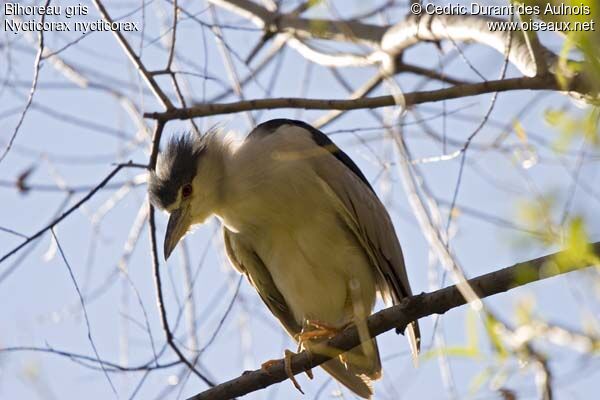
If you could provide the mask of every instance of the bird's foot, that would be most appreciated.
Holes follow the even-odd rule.
[[[329,354],[327,347],[322,347],[323,341],[334,337],[346,328],[349,324],[339,327],[317,320],[313,320],[307,319],[301,332],[294,337],[298,342],[298,351],[304,350],[308,352],[313,352],[325,354]],[[343,363],[347,362],[341,355],[338,356]],[[307,374],[312,379],[311,375],[307,370]]]
[[[293,373],[291,366],[291,357],[297,353],[295,353],[286,349],[284,353],[284,369],[286,374],[297,390],[304,394],[304,393],[300,385],[296,379]],[[261,369],[265,370],[265,372],[270,373],[269,370],[272,366],[279,362],[279,360],[269,360],[261,364]],[[312,379],[312,372],[306,374]]]
[[[301,347],[304,342],[312,340],[326,339],[330,339],[338,334],[342,329],[333,326],[324,322],[316,320],[306,320],[304,329],[296,337]],[[307,331],[307,327],[313,328]]]
[[[284,353],[284,367],[286,374],[293,384],[295,388],[303,394],[305,394],[304,393],[300,385],[297,380],[296,380],[291,367],[291,359],[292,355],[295,355],[296,353],[286,349]]]

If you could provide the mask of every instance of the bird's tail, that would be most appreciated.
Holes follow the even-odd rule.
[[[321,365],[324,369],[338,381],[359,396],[366,399],[370,399],[373,393],[372,381],[379,379],[382,375],[380,358],[376,339],[372,339],[335,358],[330,360]]]
[[[419,363],[418,358],[420,350],[420,346],[421,338],[419,326],[417,320],[407,325],[405,332],[405,336],[407,337],[411,351],[413,363],[417,368]]]

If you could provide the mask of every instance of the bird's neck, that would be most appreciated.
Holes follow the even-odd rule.
[[[207,150],[211,150],[210,155],[211,169],[220,173],[220,178],[215,187],[218,194],[218,198],[213,214],[217,216],[226,227],[233,231],[239,231],[241,226],[247,224],[252,220],[253,210],[253,199],[257,200],[256,192],[263,181],[265,164],[262,149],[258,143],[246,140],[236,140],[230,136],[221,136],[213,139],[217,141],[211,141]]]
[[[273,157],[275,141],[252,139],[239,142],[228,142],[228,151],[223,153],[224,171],[220,206],[215,214],[228,229],[235,232],[240,232],[255,228],[262,219],[263,212],[270,207],[268,201],[270,193],[282,186],[277,182],[273,181],[273,170],[277,169],[278,161]]]
[[[212,215],[218,215],[223,207],[225,207],[225,203],[229,189],[229,174],[230,165],[234,156],[236,145],[230,136],[220,133],[209,133],[205,140],[206,147],[198,168],[198,173],[194,179],[198,182],[196,186],[200,188],[193,200],[196,217],[193,224],[202,223]]]

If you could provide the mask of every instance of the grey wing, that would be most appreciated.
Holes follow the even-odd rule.
[[[251,284],[256,290],[269,309],[278,319],[286,331],[295,339],[295,335],[302,329],[293,316],[283,297],[275,285],[269,272],[260,258],[253,248],[238,235],[224,227],[223,229],[226,252],[233,266],[240,272],[245,274]],[[369,377],[355,372],[352,367],[348,367],[335,357],[321,365],[331,375],[363,398],[371,398],[372,390]],[[377,354],[377,362],[380,370],[381,366]]]
[[[223,227],[224,239],[226,252],[230,261],[235,268],[246,276],[251,285],[253,286],[269,309],[277,318],[280,321],[284,328],[292,337],[301,331],[301,327],[296,321],[290,309],[275,284],[268,270],[258,255],[249,243],[243,240],[241,236]]]
[[[384,206],[371,189],[343,164],[329,154],[325,154],[320,157],[315,157],[315,172],[319,177],[324,191],[336,207],[348,226],[352,230],[367,253],[377,271],[378,289],[387,303],[398,303],[401,299],[412,295],[401,248],[391,220]],[[408,326],[407,333],[414,354],[418,353],[420,338],[417,322]]]

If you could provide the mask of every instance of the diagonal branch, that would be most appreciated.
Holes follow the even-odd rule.
[[[572,248],[524,262],[471,279],[467,282],[476,292],[481,299],[540,280],[588,267],[592,262],[579,259],[573,261],[573,265],[565,266],[562,262],[558,264],[556,260],[573,259]],[[405,326],[412,321],[434,314],[442,314],[454,308],[464,305],[466,301],[456,286],[451,286],[443,289],[406,298],[399,304],[373,314],[367,321],[370,336],[374,337],[400,326]],[[270,368],[246,372],[238,377],[207,390],[192,397],[187,400],[214,400],[229,399],[256,391],[287,379],[283,360],[277,360]],[[351,326],[324,344],[327,349],[328,356],[317,354],[310,354],[305,351],[291,357],[291,368],[294,374],[299,374],[323,363],[329,359],[360,344],[360,339],[356,327]],[[596,259],[600,256],[600,241],[589,245]],[[583,256],[579,253],[575,258]]]
[[[133,167],[146,168],[146,166],[135,164],[130,161],[130,162],[122,164],[118,164],[100,183],[93,188],[80,200],[46,226],[27,238],[27,239],[5,254],[0,259],[0,263],[1,263],[30,243],[58,224],[73,212],[80,207],[104,187],[105,187],[110,180],[124,167]]]
[[[120,30],[113,30],[113,32],[121,46],[122,46],[126,54],[142,76],[160,103],[167,109],[172,109],[174,106],[168,97],[164,92],[154,77],[146,68],[139,56],[135,52]],[[100,13],[103,19],[112,24],[113,21],[103,4],[100,0],[93,0],[93,2]]]
[[[34,74],[29,94],[24,108],[17,124],[3,152],[0,156],[0,162],[2,162],[11,149],[14,142],[23,123],[27,113],[32,104],[34,95],[37,87],[41,66],[42,57],[45,48],[44,39],[44,31],[40,30],[38,34],[39,38],[38,50],[34,62]],[[42,25],[45,20],[45,14],[41,14],[40,21]],[[47,7],[50,3],[50,0],[46,0],[45,6]]]

